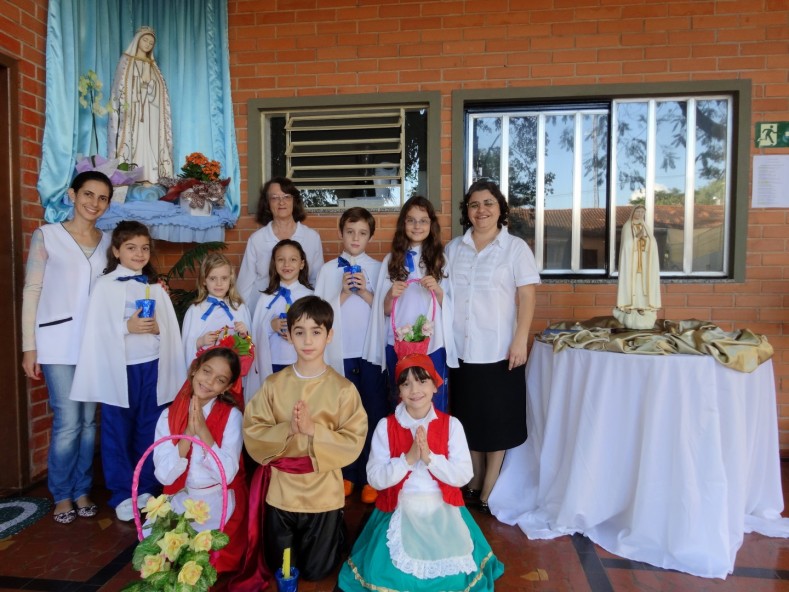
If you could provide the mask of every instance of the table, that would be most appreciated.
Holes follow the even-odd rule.
[[[726,368],[709,356],[677,355],[651,356],[568,349],[555,354],[549,345],[535,341],[527,367],[528,439],[524,444],[507,452],[500,477],[488,501],[492,512],[501,522],[518,525],[530,539],[547,539],[580,532],[610,552],[623,557],[700,576],[725,578],[731,572],[745,532],[758,532],[770,536],[789,537],[789,519],[779,516],[783,508],[773,370],[770,360],[748,375]]]

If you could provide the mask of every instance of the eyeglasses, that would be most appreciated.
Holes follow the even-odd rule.
[[[278,195],[270,195],[268,199],[272,202],[278,201],[276,202],[286,202],[291,200],[292,199],[292,195],[288,194],[282,194]]]
[[[405,224],[409,226],[429,226],[431,223],[430,218],[416,219],[409,217],[408,216],[405,220]]]
[[[467,205],[468,210],[476,211],[481,205],[487,208],[491,208],[498,203],[496,199],[487,199],[482,201],[470,202]]]

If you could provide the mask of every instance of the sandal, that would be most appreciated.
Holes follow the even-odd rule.
[[[98,512],[98,506],[95,504],[90,504],[83,507],[77,507],[76,511],[78,516],[82,518],[90,518],[95,516]]]
[[[478,509],[480,513],[490,515],[491,513],[487,501],[480,500],[479,503]]]
[[[69,524],[73,522],[76,518],[77,512],[73,508],[65,512],[57,513],[53,514],[53,518],[55,522],[62,524]]]

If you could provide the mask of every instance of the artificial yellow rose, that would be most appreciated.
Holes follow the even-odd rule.
[[[182,547],[188,543],[190,537],[185,533],[176,533],[171,531],[165,533],[162,539],[160,539],[157,543],[168,560],[172,562],[175,562],[180,554]]]
[[[185,499],[184,504],[185,511],[184,515],[187,520],[192,520],[199,524],[204,524],[209,519],[210,515],[208,504],[202,500],[197,501],[190,499]]]
[[[154,521],[167,515],[171,511],[171,506],[167,495],[163,494],[157,497],[153,497],[149,498],[143,511],[145,512],[149,520]]]
[[[201,551],[208,551],[211,549],[212,541],[212,535],[210,530],[206,530],[197,534],[193,540],[191,541],[190,546],[193,550],[200,552]]]
[[[179,583],[181,583],[192,586],[198,581],[202,573],[203,569],[200,565],[193,561],[189,561],[184,564],[179,573],[177,579]]]
[[[141,571],[141,577],[146,578],[151,575],[158,572],[169,571],[170,565],[163,554],[158,554],[156,555],[146,555],[143,560]]]

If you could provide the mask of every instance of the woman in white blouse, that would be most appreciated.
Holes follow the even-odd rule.
[[[250,311],[254,311],[262,291],[269,285],[269,267],[272,249],[280,240],[289,239],[299,242],[305,252],[310,273],[310,284],[315,285],[317,275],[324,263],[322,244],[319,234],[314,230],[301,223],[306,217],[305,209],[299,190],[290,179],[283,177],[273,177],[262,187],[256,217],[257,222],[263,226],[249,237],[237,280],[236,287]]]
[[[517,446],[526,440],[526,415],[525,364],[527,359],[529,331],[535,306],[535,286],[540,280],[534,256],[525,241],[509,234],[506,227],[509,209],[506,199],[496,184],[490,181],[477,181],[471,185],[461,204],[461,222],[466,232],[447,244],[448,272],[454,301],[453,330],[460,367],[450,370],[451,412],[463,423],[474,465],[474,475],[465,492],[473,503],[478,498],[481,510],[487,511],[487,499],[498,477],[506,450]]]

